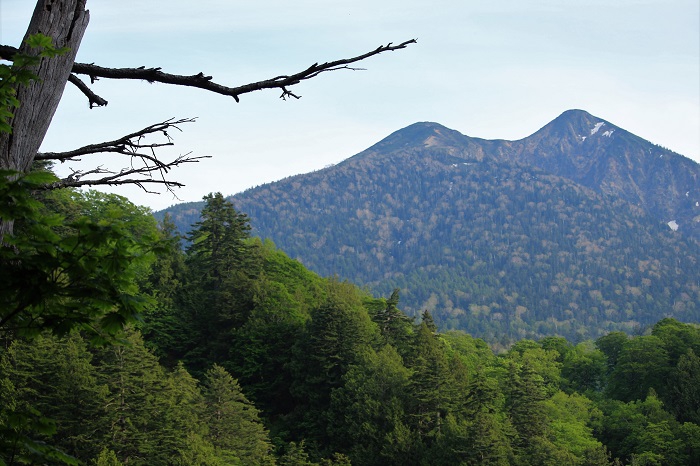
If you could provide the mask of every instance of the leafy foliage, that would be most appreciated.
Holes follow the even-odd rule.
[[[158,246],[154,225],[135,235],[132,219],[134,206],[121,197],[117,206],[98,215],[96,211],[101,208],[102,198],[75,199],[84,211],[76,218],[65,221],[61,214],[45,215],[42,211],[42,204],[30,196],[31,191],[53,177],[51,173],[39,171],[22,176],[10,173],[0,173],[0,219],[17,219],[15,235],[5,238],[0,250],[0,281],[2,288],[0,295],[0,330],[6,339],[9,335],[33,336],[46,329],[60,335],[66,334],[75,326],[91,332],[97,342],[113,336],[129,322],[134,322],[149,301],[139,293],[135,280],[139,267],[148,267]]]

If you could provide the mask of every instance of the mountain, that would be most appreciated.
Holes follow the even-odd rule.
[[[678,230],[700,240],[700,165],[690,160],[632,134],[606,121],[579,110],[569,110],[529,137],[515,142],[500,142],[497,149],[500,160],[523,163],[541,168],[550,173],[562,176],[603,193],[616,196],[643,208],[655,218],[678,225]]]
[[[554,334],[574,339],[594,337],[610,330],[632,330],[671,315],[685,321],[700,321],[700,247],[697,240],[700,193],[700,168],[692,161],[647,142],[607,122],[580,111],[568,111],[528,138],[517,141],[487,140],[469,137],[434,123],[418,123],[396,132],[368,149],[335,166],[251,189],[232,197],[237,208],[249,215],[255,234],[270,238],[284,251],[321,275],[338,275],[387,296],[395,287],[401,288],[401,307],[411,315],[429,309],[442,329],[462,329],[492,342]],[[196,220],[196,203],[170,209],[177,222]]]

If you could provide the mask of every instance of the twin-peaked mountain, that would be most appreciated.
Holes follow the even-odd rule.
[[[442,328],[459,328],[494,342],[556,333],[572,338],[595,336],[606,330],[631,330],[670,315],[685,321],[700,321],[700,206],[700,166],[692,161],[648,142],[584,111],[568,111],[531,136],[518,141],[488,140],[469,137],[434,123],[418,123],[396,132],[368,149],[335,166],[250,189],[232,197],[237,208],[250,216],[254,234],[272,239],[281,249],[322,275],[336,275],[388,296],[393,288],[401,288],[401,307],[411,315],[428,308]],[[196,221],[198,204],[184,204],[167,209],[181,225]]]

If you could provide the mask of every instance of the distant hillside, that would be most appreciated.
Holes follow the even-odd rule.
[[[573,339],[600,335],[604,331],[620,329],[630,330],[672,315],[681,320],[700,321],[700,249],[694,240],[700,208],[691,204],[700,200],[700,170],[694,162],[653,145],[583,111],[569,111],[528,138],[518,141],[489,141],[466,136],[433,123],[418,123],[399,131],[361,153],[333,167],[254,188],[233,197],[236,207],[250,215],[255,234],[272,239],[281,249],[322,275],[334,274],[388,295],[394,287],[402,288],[402,308],[412,314],[428,308],[443,329],[458,328],[492,341],[557,333]],[[172,208],[173,217],[189,224],[196,220],[196,203]],[[675,232],[666,224],[672,219],[680,226]]]

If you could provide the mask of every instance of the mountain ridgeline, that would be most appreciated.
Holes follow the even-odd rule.
[[[412,316],[429,309],[441,329],[461,329],[494,343],[558,334],[575,340],[598,336],[612,330],[632,331],[669,315],[686,322],[700,320],[700,166],[691,160],[650,143],[584,111],[569,110],[531,136],[518,141],[488,140],[468,137],[434,123],[418,123],[401,130],[359,154],[332,167],[257,187],[232,197],[237,209],[249,215],[254,234],[271,239],[284,251],[321,275],[336,275],[388,296],[394,288],[402,288],[402,309]],[[182,230],[198,219],[200,204],[192,203],[167,208]]]

